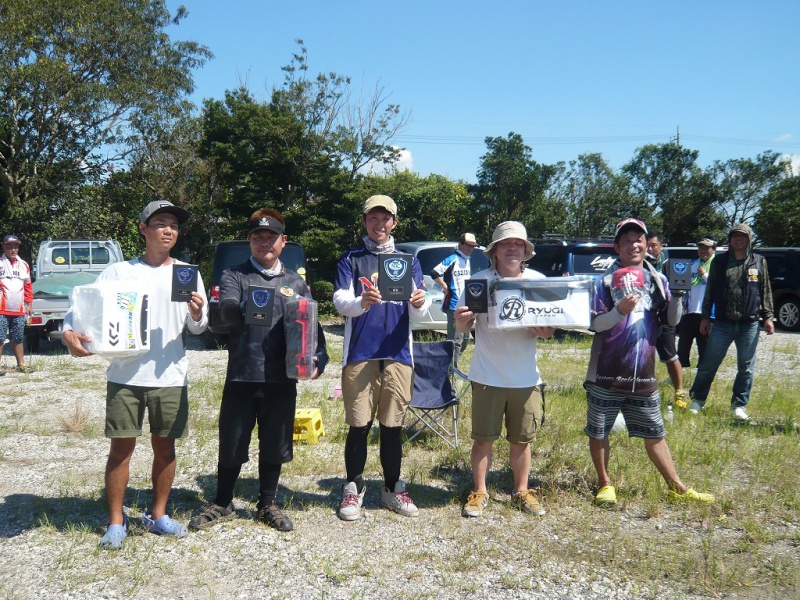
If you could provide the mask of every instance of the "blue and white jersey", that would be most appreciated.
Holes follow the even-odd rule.
[[[470,259],[457,249],[454,253],[445,258],[440,264],[433,268],[430,274],[432,278],[442,277],[448,287],[445,291],[447,302],[443,303],[443,311],[454,311],[463,292],[466,280],[470,278],[471,272]]]
[[[378,255],[361,246],[346,252],[340,257],[334,287],[334,304],[339,312],[346,317],[343,365],[366,360],[392,360],[413,366],[411,346],[412,334],[410,318],[412,312],[418,317],[425,316],[430,305],[428,298],[419,310],[410,305],[408,301],[385,301],[371,306],[365,312],[361,306],[361,296],[367,284],[376,286],[379,272]],[[419,261],[414,257],[412,264],[413,289],[426,289]]]

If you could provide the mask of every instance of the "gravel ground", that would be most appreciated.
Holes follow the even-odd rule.
[[[255,461],[245,466],[235,500],[239,518],[177,541],[146,534],[135,524],[122,552],[102,552],[96,547],[106,519],[101,483],[108,444],[102,435],[105,360],[98,357],[76,360],[62,354],[57,345],[43,345],[42,352],[29,360],[38,370],[31,374],[10,374],[0,379],[0,466],[0,597],[13,598],[376,598],[399,595],[415,598],[698,598],[685,590],[664,586],[642,587],[583,562],[537,552],[536,540],[575,546],[575,538],[587,533],[571,531],[571,507],[551,506],[547,518],[533,520],[493,502],[491,519],[461,519],[457,499],[465,481],[435,469],[414,488],[426,499],[418,519],[403,518],[379,508],[379,479],[370,480],[363,519],[345,524],[335,517],[343,471],[341,441],[335,441],[334,423],[325,423],[331,434],[314,446],[297,446],[295,461],[285,469],[279,496],[291,504],[296,530],[284,535],[253,522],[253,503],[258,486]],[[179,516],[186,519],[214,489],[216,431],[209,426],[180,443],[178,470],[172,498]],[[209,402],[209,383],[224,377],[225,351],[203,349],[199,339],[191,338],[189,352],[193,402]],[[149,449],[144,437],[133,458],[127,505],[131,517],[139,515],[149,500]],[[782,372],[786,361],[775,360],[774,347],[798,346],[800,335],[781,333],[761,339],[758,372]],[[661,528],[660,520],[603,514],[598,517],[599,536],[605,528]],[[301,384],[327,403],[341,370],[333,363],[322,380]],[[520,534],[530,535],[530,547],[523,552],[509,553]],[[82,421],[81,433],[66,433],[59,421]],[[341,344],[341,328],[328,328],[329,345]],[[308,472],[308,465],[330,464],[325,474]],[[11,365],[7,350],[3,363]]]

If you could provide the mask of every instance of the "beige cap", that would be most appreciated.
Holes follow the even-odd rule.
[[[514,221],[507,221],[499,224],[495,229],[492,235],[492,240],[483,253],[491,259],[493,256],[494,246],[499,242],[506,239],[519,239],[525,241],[526,250],[526,254],[523,260],[528,260],[535,255],[534,249],[534,245],[528,240],[526,228],[521,223]]]
[[[472,233],[466,232],[462,234],[460,242],[466,244],[473,246],[478,246],[475,235]]]
[[[373,195],[366,200],[363,209],[363,214],[367,214],[371,210],[375,208],[382,208],[395,216],[397,215],[397,205],[391,197],[384,195]]]

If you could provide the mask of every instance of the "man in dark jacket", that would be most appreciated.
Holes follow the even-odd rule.
[[[292,460],[297,381],[286,376],[287,340],[283,329],[287,303],[302,297],[311,297],[305,281],[296,272],[286,269],[279,258],[287,239],[284,219],[277,210],[260,209],[251,216],[248,235],[252,256],[244,263],[227,269],[222,275],[220,287],[220,310],[223,321],[231,325],[228,343],[229,358],[219,417],[219,446],[217,494],[215,500],[189,522],[192,529],[201,529],[234,516],[233,493],[242,465],[249,460],[248,452],[253,428],[258,423],[259,445],[259,476],[260,490],[256,517],[269,526],[282,531],[291,531],[294,525],[275,502],[282,464]],[[270,322],[265,325],[245,324],[245,317],[250,286],[266,287],[274,297]],[[318,344],[316,350],[314,379],[322,373],[328,360],[322,327],[317,325]]]
[[[752,252],[752,230],[745,224],[738,224],[731,229],[728,236],[729,248],[727,252],[719,253],[711,265],[703,305],[700,333],[709,335],[708,344],[690,392],[692,400],[690,412],[696,414],[703,409],[714,377],[732,342],[736,345],[738,370],[733,386],[731,405],[733,418],[740,421],[748,420],[749,416],[745,408],[748,403],[753,378],[759,330],[759,320],[763,319],[765,332],[769,335],[774,334],[773,311],[773,300],[766,262],[763,256]],[[714,317],[712,326],[712,308]]]

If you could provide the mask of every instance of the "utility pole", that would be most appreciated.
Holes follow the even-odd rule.
[[[680,146],[680,131],[679,126],[677,126],[676,131],[676,136],[671,138],[670,140],[671,144],[673,141],[679,148]]]

